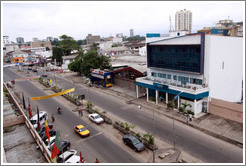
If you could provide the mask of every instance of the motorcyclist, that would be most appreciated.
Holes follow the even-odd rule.
[[[57,110],[60,115],[61,113],[61,109],[58,105],[57,107]]]

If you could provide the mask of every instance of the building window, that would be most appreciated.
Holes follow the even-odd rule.
[[[152,72],[151,74],[153,77],[157,77],[157,73]]]
[[[168,79],[171,79],[171,75],[169,73],[168,75]]]
[[[177,76],[175,75],[173,75],[173,80],[177,80]]]
[[[190,83],[200,85],[202,85],[202,80],[200,79],[190,78]]]

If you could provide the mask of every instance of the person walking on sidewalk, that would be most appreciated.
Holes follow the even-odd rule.
[[[99,163],[99,159],[98,161],[97,157],[95,163]]]
[[[54,123],[55,119],[53,114],[51,115],[52,123]]]
[[[192,119],[192,114],[189,114],[189,120],[191,123]]]

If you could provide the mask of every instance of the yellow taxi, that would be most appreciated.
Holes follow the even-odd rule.
[[[80,135],[84,137],[87,136],[89,136],[90,133],[88,129],[87,129],[82,125],[78,125],[74,127],[74,130]]]

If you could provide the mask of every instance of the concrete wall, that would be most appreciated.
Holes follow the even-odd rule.
[[[208,82],[209,89],[209,93],[210,97],[231,102],[237,102],[241,101],[242,90],[243,70],[243,38],[237,37],[218,36],[210,35],[206,35],[205,40],[205,70],[204,77],[206,78],[206,82]]]
[[[243,105],[229,102],[212,98],[210,102],[209,103],[209,113],[222,117],[226,119],[232,120],[241,123],[243,123]]]

